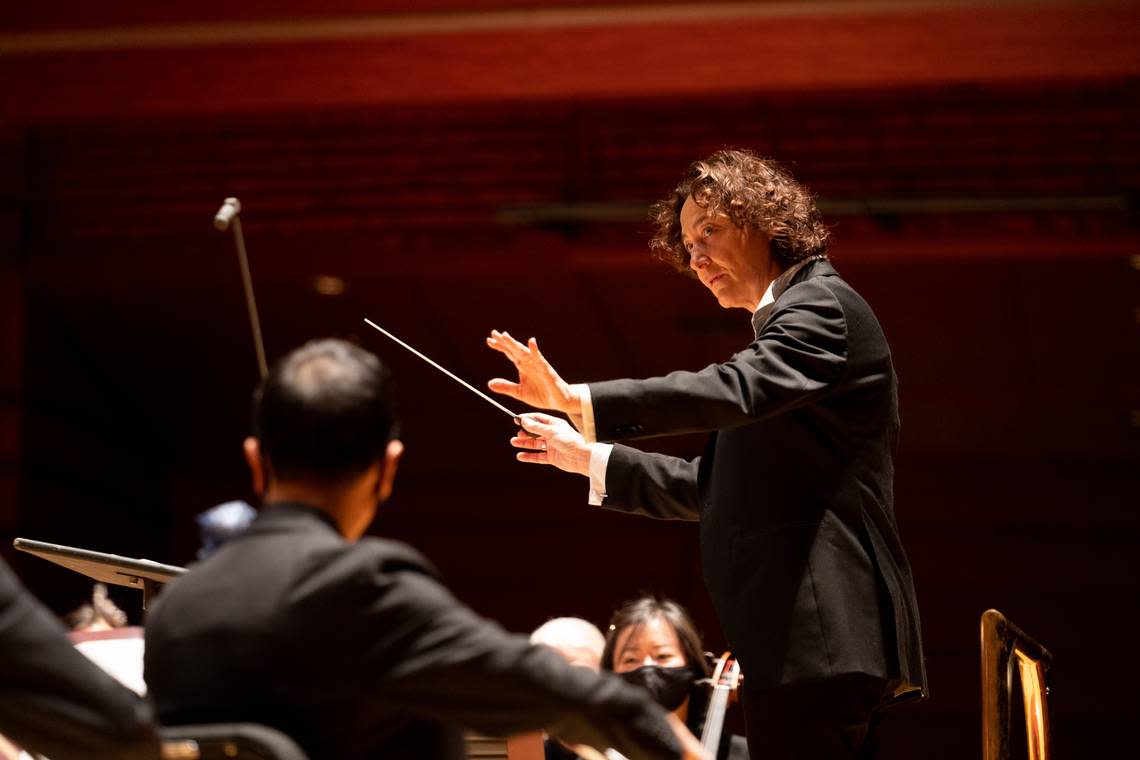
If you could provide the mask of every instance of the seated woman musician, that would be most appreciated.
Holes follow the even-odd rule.
[[[711,670],[694,624],[686,610],[674,601],[653,596],[645,596],[626,603],[613,613],[602,655],[602,670],[611,670],[629,682],[646,688],[663,707],[674,712],[696,735],[716,744],[706,746],[719,760],[748,760],[747,743],[743,737],[722,732],[724,699],[710,700],[712,690],[709,680]],[[709,715],[710,701],[714,706]]]

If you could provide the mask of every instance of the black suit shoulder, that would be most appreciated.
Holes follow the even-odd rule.
[[[552,651],[530,645],[524,636],[510,634],[455,599],[420,553],[399,542],[370,538],[348,544],[316,510],[274,506],[243,535],[165,590],[147,622],[146,676],[163,718],[177,723],[249,720],[267,723],[290,733],[314,756],[450,758],[441,748],[458,725],[492,735],[508,735],[542,727],[576,741],[617,747],[630,757],[674,757],[676,746],[661,713],[630,686],[570,667]]]
[[[621,379],[589,384],[597,439],[603,441],[738,428],[756,423],[804,406],[833,391],[845,374],[849,347],[846,312],[840,296],[841,284],[837,277],[816,276],[795,284],[779,296],[755,339],[747,347],[725,360],[698,371],[677,371],[661,377],[642,379]],[[837,284],[826,284],[823,280],[837,280]]]

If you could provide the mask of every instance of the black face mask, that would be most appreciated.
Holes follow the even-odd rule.
[[[658,704],[670,711],[677,709],[689,695],[693,680],[693,672],[689,666],[675,667],[663,667],[655,665],[647,665],[632,671],[616,674],[628,683],[639,686],[647,690]]]

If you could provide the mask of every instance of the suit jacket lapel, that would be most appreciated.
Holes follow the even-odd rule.
[[[755,337],[759,337],[761,330],[774,308],[775,304],[781,296],[792,284],[797,275],[810,264],[820,261],[824,261],[826,257],[822,255],[816,255],[803,260],[788,268],[773,282],[772,289],[773,301],[755,311],[751,319]]]

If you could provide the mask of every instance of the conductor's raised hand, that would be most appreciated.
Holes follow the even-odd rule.
[[[509,441],[514,447],[521,450],[516,455],[518,461],[551,465],[568,472],[589,476],[590,446],[578,432],[565,420],[540,413],[534,412],[521,415],[517,420],[522,428],[531,435],[518,433]]]
[[[488,382],[488,387],[494,392],[512,397],[532,407],[559,411],[573,417],[580,416],[580,401],[570,385],[566,383],[542,354],[535,338],[530,338],[525,345],[506,333],[493,330],[487,340],[487,345],[505,356],[511,361],[518,373],[518,383],[502,378],[494,378]]]

